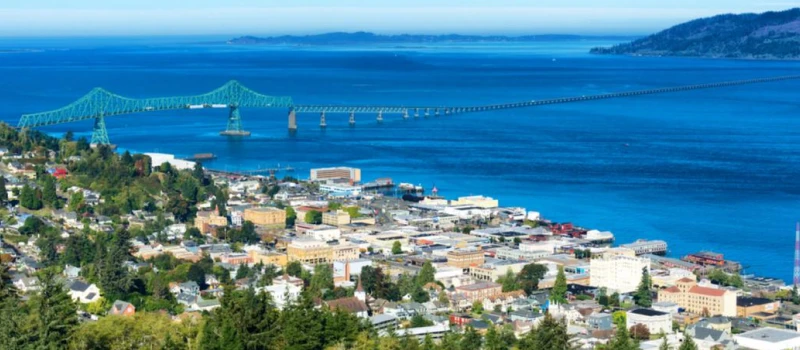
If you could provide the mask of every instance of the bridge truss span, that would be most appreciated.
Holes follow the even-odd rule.
[[[772,82],[795,79],[800,79],[800,75],[790,75],[742,80],[609,93],[560,98],[556,98],[477,106],[383,105],[295,105],[290,97],[278,97],[265,95],[251,90],[236,81],[231,81],[208,93],[200,95],[135,99],[121,96],[98,87],[76,101],[64,107],[46,112],[23,115],[17,125],[21,128],[29,128],[88,120],[95,120],[91,143],[102,144],[109,144],[105,123],[105,117],[144,112],[186,109],[223,108],[229,110],[227,128],[219,134],[234,136],[246,136],[250,134],[242,129],[239,109],[243,107],[258,108],[287,108],[289,112],[289,131],[297,129],[296,113],[320,113],[320,127],[326,127],[326,113],[349,113],[351,126],[355,124],[356,113],[373,113],[379,122],[383,121],[384,114],[400,114],[404,118],[426,116],[434,116],[483,112],[519,108],[656,94]]]

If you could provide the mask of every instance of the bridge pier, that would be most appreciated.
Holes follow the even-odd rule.
[[[430,108],[426,108],[424,113],[425,113],[424,115],[426,118],[429,117],[430,113]]]
[[[379,111],[377,115],[377,121],[378,123],[382,123],[383,122],[383,118],[382,111]]]
[[[109,145],[110,143],[107,132],[105,123],[104,118],[101,113],[100,117],[95,118],[94,123],[92,136],[91,140],[91,144],[96,145]]]
[[[403,115],[404,116],[402,116],[404,120],[409,118],[409,115],[408,110],[404,110]]]
[[[437,118],[440,114],[439,108],[436,108],[435,111],[435,115]]]
[[[297,129],[296,113],[294,109],[294,108],[290,108],[288,115],[288,128],[290,132],[298,130]]]
[[[350,126],[354,126],[356,122],[355,119],[355,112],[353,111],[350,112],[349,120],[349,124]]]
[[[325,128],[327,126],[326,121],[325,113],[323,110],[320,114],[320,126],[321,128]]]
[[[230,108],[229,117],[227,126],[226,130],[220,132],[220,135],[225,136],[250,136],[251,133],[242,129],[240,115],[239,110],[237,105],[232,104]]]
[[[419,108],[415,108],[414,114],[414,118],[419,118],[420,114],[419,113]]]

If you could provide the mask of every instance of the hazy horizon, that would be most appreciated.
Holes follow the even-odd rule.
[[[342,0],[333,5],[323,0],[302,0],[289,3],[272,0],[195,0],[188,6],[181,0],[141,0],[134,3],[119,4],[96,0],[74,0],[66,3],[59,0],[6,0],[0,7],[0,37],[100,37],[141,36],[243,36],[305,35],[322,33],[366,31],[382,34],[415,34],[522,35],[565,34],[602,36],[613,35],[634,36],[648,34],[692,19],[726,13],[778,11],[798,6],[796,2],[761,2],[749,0],[708,0],[700,4],[693,0],[675,0],[665,4],[644,3],[636,0],[621,0],[607,1],[601,6],[590,0],[540,0],[534,6],[523,0],[476,0],[465,6],[454,0],[387,0],[378,4],[360,0]]]

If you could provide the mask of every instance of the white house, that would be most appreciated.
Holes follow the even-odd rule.
[[[297,300],[301,294],[302,288],[290,283],[283,283],[279,284],[275,284],[256,289],[258,290],[265,291],[269,293],[274,301],[277,308],[281,310],[288,304]]]
[[[74,301],[86,304],[87,303],[91,303],[99,300],[100,296],[100,292],[98,287],[94,284],[87,284],[81,281],[73,281],[69,286],[69,291],[68,293]]]

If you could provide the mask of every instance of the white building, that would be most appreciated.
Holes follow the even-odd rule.
[[[156,153],[144,153],[151,158],[152,169],[156,169],[164,163],[169,163],[173,167],[179,170],[193,169],[195,165],[195,162],[178,159],[172,154]]]
[[[499,204],[498,200],[492,198],[479,195],[474,196],[470,196],[460,197],[457,200],[451,201],[450,205],[455,206],[462,206],[466,205],[470,206],[474,206],[482,208],[487,209],[497,208]]]
[[[740,347],[756,350],[770,350],[779,349],[783,350],[788,349],[796,350],[800,349],[800,333],[793,331],[783,329],[771,328],[762,328],[735,335],[733,337],[735,341]]]
[[[658,334],[662,333],[667,334],[672,332],[672,316],[670,313],[649,309],[636,309],[626,312],[626,328],[630,329],[633,326],[639,324],[645,325],[651,334]]]
[[[643,269],[650,270],[650,260],[646,258],[642,258],[619,255],[615,255],[590,260],[590,285],[594,287],[603,287],[607,288],[608,292],[629,293],[636,290],[641,280]]]
[[[326,225],[320,225],[313,229],[305,231],[305,234],[314,238],[314,239],[327,242],[328,241],[339,240],[341,237],[341,230],[337,227]]]
[[[68,293],[73,300],[84,304],[93,302],[99,300],[100,296],[100,292],[98,287],[94,284],[87,284],[81,281],[75,281],[71,284],[70,284]]]
[[[471,205],[462,205],[458,206],[448,206],[444,208],[443,213],[455,216],[463,220],[467,220],[475,218],[488,218],[491,214],[491,210],[477,206]]]
[[[279,279],[275,279],[272,285],[266,286],[258,289],[268,292],[272,297],[277,308],[281,310],[288,304],[297,300],[301,294],[302,288],[292,283],[275,283]]]

